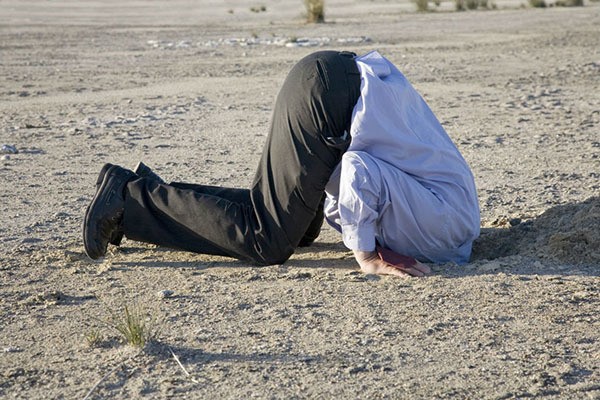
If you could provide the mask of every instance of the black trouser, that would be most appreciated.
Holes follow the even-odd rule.
[[[349,130],[352,112],[360,94],[360,74],[351,53],[331,51],[321,51],[305,57],[291,69],[276,100],[270,131],[251,190],[178,183],[167,185],[143,178],[136,179],[128,183],[123,224],[124,232],[127,238],[200,253],[228,256],[267,265],[285,262],[301,242],[310,242],[317,236],[322,222],[322,202],[326,183],[350,142]]]

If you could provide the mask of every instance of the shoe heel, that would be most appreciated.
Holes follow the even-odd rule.
[[[134,172],[139,176],[145,178],[151,179],[156,181],[159,183],[164,184],[165,182],[162,178],[152,171],[153,170],[142,162],[139,162],[136,166]]]

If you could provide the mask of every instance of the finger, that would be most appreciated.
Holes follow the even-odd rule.
[[[413,268],[415,268],[422,272],[424,274],[430,274],[431,272],[431,268],[427,265],[423,263],[417,261]]]
[[[397,269],[407,274],[414,277],[423,277],[424,275],[424,273],[417,269],[410,267],[412,268],[401,268]]]
[[[411,274],[393,266],[388,264],[389,265],[382,266],[379,272],[381,274],[392,275],[404,278],[410,278]]]
[[[401,265],[387,264],[397,270],[399,270],[411,276],[422,277],[431,272],[427,265],[418,262],[413,266],[409,267]]]

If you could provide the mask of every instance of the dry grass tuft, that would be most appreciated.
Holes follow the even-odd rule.
[[[464,11],[468,9],[470,10],[483,9],[496,9],[497,7],[495,3],[490,4],[489,0],[455,0],[455,11]]]
[[[100,346],[104,339],[103,335],[102,335],[101,331],[95,328],[91,328],[85,336],[86,343],[87,343],[89,347],[98,347]]]
[[[124,305],[122,314],[111,312],[111,320],[106,323],[113,328],[120,334],[122,339],[128,344],[136,347],[143,348],[148,342],[154,338],[156,333],[151,318],[147,318],[147,315],[137,306],[131,307]]]
[[[261,5],[259,6],[252,6],[250,9],[250,11],[255,13],[266,12],[267,10],[266,6],[265,5]]]
[[[321,23],[325,22],[324,9],[324,0],[304,0],[307,13],[307,23]]]
[[[537,8],[543,8],[547,7],[545,0],[529,0],[530,7],[531,6]]]
[[[463,11],[466,9],[472,10],[481,9],[488,9],[490,8],[488,0],[455,0],[455,7],[457,11]]]
[[[429,9],[428,4],[428,0],[414,0],[415,3],[417,8],[417,11],[422,12],[427,12]]]
[[[555,6],[560,7],[579,7],[584,6],[584,1],[582,0],[557,0],[554,4]]]

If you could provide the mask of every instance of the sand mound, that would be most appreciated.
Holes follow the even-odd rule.
[[[573,264],[595,264],[600,263],[600,197],[593,197],[581,203],[558,206],[551,208],[535,219],[518,224],[509,228],[495,228],[483,229],[481,237],[474,243],[473,259],[491,259],[513,255],[524,255],[556,260]]]

